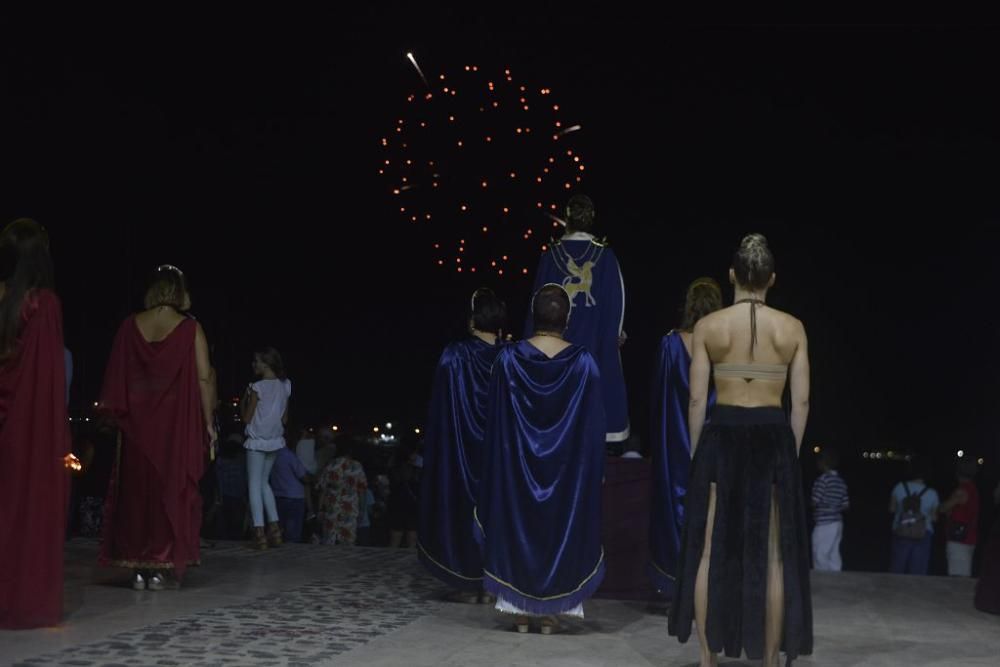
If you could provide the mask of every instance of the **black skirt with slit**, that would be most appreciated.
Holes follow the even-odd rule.
[[[761,659],[764,652],[770,512],[772,491],[778,504],[784,591],[784,626],[781,649],[790,658],[811,654],[813,642],[809,547],[800,467],[792,431],[781,408],[745,408],[717,404],[704,430],[693,460],[685,502],[685,518],[675,594],[669,618],[669,633],[685,643],[690,637],[694,620],[694,589],[705,541],[711,484],[716,483],[716,504],[708,576],[708,606],[705,632],[710,650],[736,658],[744,651],[749,659]]]

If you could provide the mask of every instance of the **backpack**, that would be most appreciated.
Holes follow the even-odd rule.
[[[911,494],[908,485],[903,481],[903,485],[906,495],[902,501],[902,511],[898,525],[895,530],[895,535],[904,539],[921,540],[927,535],[927,525],[926,518],[921,509],[921,496],[929,489],[926,485],[918,494]]]

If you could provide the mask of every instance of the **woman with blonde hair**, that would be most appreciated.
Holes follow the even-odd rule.
[[[218,438],[214,424],[214,381],[205,333],[199,323],[186,314],[192,305],[184,274],[174,265],[160,265],[153,274],[144,298],[144,310],[125,319],[116,335],[99,402],[99,410],[114,419],[123,435],[106,502],[104,533],[100,558],[103,564],[132,569],[134,589],[162,590],[165,574],[172,571],[180,580],[187,566],[199,563],[202,505],[199,483],[204,471],[206,451]]]
[[[703,317],[695,326],[692,339],[691,388],[688,417],[693,458],[685,503],[685,523],[678,569],[676,595],[670,612],[669,632],[683,642],[689,638],[693,620],[697,625],[703,667],[716,664],[716,653],[761,660],[768,667],[775,666],[781,649],[789,660],[812,651],[812,615],[809,579],[810,557],[798,452],[803,438],[809,406],[809,365],[806,333],[800,320],[765,304],[766,294],[775,281],[775,261],[764,236],[751,233],[741,241],[729,273],[735,292],[734,304]],[[714,375],[717,400],[706,425],[709,385]],[[781,405],[786,383],[791,387],[791,414],[787,417]]]

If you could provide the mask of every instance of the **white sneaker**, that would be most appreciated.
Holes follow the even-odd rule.
[[[164,586],[164,579],[162,574],[158,573],[155,573],[149,577],[147,581],[147,586],[148,590],[157,591],[163,590]]]
[[[141,591],[146,589],[146,582],[144,578],[140,572],[136,571],[132,578],[132,588],[137,591]]]

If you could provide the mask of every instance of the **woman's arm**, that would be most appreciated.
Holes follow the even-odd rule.
[[[800,340],[790,366],[790,378],[791,410],[790,423],[795,439],[797,452],[801,447],[809,411],[810,373],[807,344],[807,338],[804,327],[798,322]]]
[[[248,386],[241,405],[241,416],[244,423],[249,424],[252,419],[257,407],[258,397],[257,393],[252,388],[252,386]]]
[[[690,369],[690,394],[688,412],[688,419],[691,447],[691,454],[693,458],[705,422],[706,414],[711,367],[711,363],[705,343],[705,329],[702,323],[697,323],[694,330],[692,344],[692,361]]]
[[[205,425],[210,438],[210,442],[214,443],[217,439],[213,416],[215,408],[215,402],[214,371],[210,362],[209,351],[206,336],[200,324],[196,322],[195,351],[196,370],[198,375],[200,395]]]

